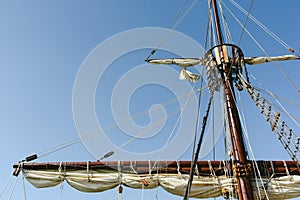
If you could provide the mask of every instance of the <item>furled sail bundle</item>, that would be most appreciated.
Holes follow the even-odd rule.
[[[15,173],[22,171],[25,178],[34,186],[38,188],[54,187],[65,181],[71,186],[76,189],[83,192],[101,192],[113,189],[121,185],[131,188],[140,189],[151,189],[161,187],[168,192],[176,195],[183,196],[187,185],[191,163],[190,161],[118,161],[111,161],[109,162],[63,162],[41,163],[27,163],[15,165]],[[259,181],[252,179],[253,186],[259,183],[259,187],[254,187],[262,197],[267,194],[270,199],[281,199],[294,198],[300,196],[300,172],[298,168],[298,162],[292,161],[258,161],[256,162],[263,180]],[[213,198],[221,196],[236,197],[237,184],[234,176],[235,170],[234,163],[227,161],[198,161],[190,196],[196,198]]]
[[[174,64],[179,66],[183,68],[182,69],[180,73],[180,77],[178,77],[182,80],[187,80],[192,82],[196,82],[199,79],[200,75],[198,74],[193,73],[185,69],[188,67],[198,65],[198,64],[203,65],[203,59],[201,58],[171,58],[169,59],[151,59],[145,60],[148,62],[152,64],[164,64],[169,65]]]

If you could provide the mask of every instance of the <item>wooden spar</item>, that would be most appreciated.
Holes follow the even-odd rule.
[[[253,200],[253,192],[252,186],[250,180],[250,174],[248,171],[247,161],[245,147],[243,140],[242,133],[241,125],[237,108],[235,104],[234,97],[233,86],[232,73],[229,68],[233,65],[228,60],[226,48],[223,48],[223,43],[221,29],[216,0],[212,0],[212,5],[214,14],[214,18],[219,47],[218,48],[218,52],[220,56],[220,60],[221,64],[219,66],[223,84],[228,122],[231,140],[234,159],[236,162],[234,168],[236,179],[237,179],[239,200]]]
[[[67,170],[86,170],[88,164],[90,170],[109,170],[116,171],[119,169],[123,172],[133,173],[133,170],[139,174],[148,174],[150,168],[152,174],[158,173],[171,174],[178,174],[178,170],[182,174],[189,174],[191,167],[191,161],[125,161],[119,162],[115,161],[99,162],[94,162],[58,162],[38,163],[35,162],[31,163],[22,163],[22,165],[19,163],[14,164],[15,172],[14,174],[22,169],[27,170],[57,170],[61,167]],[[284,176],[288,174],[293,175],[300,175],[299,163],[296,161],[256,161],[261,175],[268,178],[271,176],[275,177]],[[197,170],[194,175],[211,176],[213,170],[216,175],[219,176],[225,175],[225,169],[228,174],[233,174],[232,167],[232,163],[228,161],[197,161]],[[252,163],[254,161],[248,161],[248,163]]]

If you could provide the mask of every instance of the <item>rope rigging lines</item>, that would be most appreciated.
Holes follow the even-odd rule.
[[[249,15],[250,20],[251,19],[261,28],[273,38],[277,41],[283,46],[293,53],[294,53],[294,50],[287,44],[281,39],[271,31],[259,21],[250,14],[248,14],[248,12],[235,2],[232,0],[229,1],[231,2],[245,14]],[[261,50],[265,55],[266,57],[270,57],[269,53],[268,53],[259,41],[251,34],[237,17],[223,1],[221,1],[221,2],[226,9],[236,21],[243,29],[254,42]],[[300,88],[295,83],[280,67],[275,61],[272,61],[276,68],[282,75],[287,81],[295,90],[299,95],[300,93]]]
[[[149,60],[152,56],[153,55],[154,55],[157,50],[167,38],[169,34],[170,30],[175,30],[176,26],[177,28],[185,18],[197,3],[198,1],[199,0],[194,0],[193,2],[186,10],[180,17],[180,15],[183,11],[188,2],[188,0],[185,0],[181,7],[179,9],[168,27],[168,29],[165,34],[161,37],[156,46],[152,50],[145,60]]]
[[[265,119],[269,124],[270,125],[272,130],[276,135],[284,147],[284,148],[288,153],[293,160],[298,161],[300,158],[300,150],[299,152],[300,139],[286,123],[286,122],[281,119],[280,117],[280,113],[279,112],[275,112],[269,102],[260,95],[260,94],[250,83],[246,82],[242,76],[239,77],[239,78],[254,102],[257,107],[258,108]]]
[[[290,52],[294,53],[294,52],[293,48],[284,41],[263,24],[247,11],[243,8],[236,2],[233,0],[229,0],[232,4],[247,16],[255,23],[261,28],[274,39],[284,47],[290,51]],[[222,2],[223,4],[223,1]],[[252,8],[252,5],[251,6]]]
[[[82,141],[93,137],[99,134],[105,134],[105,133],[114,129],[118,127],[119,125],[127,123],[142,117],[148,114],[149,110],[145,110],[141,112],[134,115],[127,119],[123,119],[103,128],[103,130],[99,130],[93,131],[89,133],[84,134],[83,137],[77,137],[68,141],[62,143],[51,147],[41,151],[36,154],[26,157],[27,158],[21,161],[23,162],[28,162],[37,158],[40,158],[51,154],[71,146],[76,144]],[[170,118],[181,112],[184,107],[191,103],[195,101],[197,99],[192,99],[188,96],[194,91],[190,91],[177,98],[174,98],[159,105],[166,106],[168,106],[173,104],[179,101],[180,100],[185,100],[186,98],[186,103],[180,107],[177,108],[168,114],[167,118]],[[115,151],[123,147],[136,139],[137,139],[145,134],[156,126],[160,124],[162,122],[160,121],[159,121],[144,131],[133,137],[129,139],[125,142],[118,148],[115,149]],[[207,86],[204,86],[204,87],[198,90],[196,91],[201,93],[201,95],[207,95],[208,93]],[[116,152],[112,151],[111,151],[107,150],[110,151],[103,156],[104,157],[108,154],[110,155],[109,156]],[[151,109],[156,110],[160,108],[160,106],[156,106]],[[180,123],[178,121],[178,119],[176,123]]]

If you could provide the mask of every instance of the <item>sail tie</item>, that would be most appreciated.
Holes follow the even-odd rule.
[[[58,171],[59,176],[58,174],[58,176],[61,182],[60,187],[59,187],[62,193],[64,186],[64,182],[66,170],[66,162],[63,162],[65,163],[64,166],[64,172],[62,172],[63,163],[62,160],[59,164]]]
[[[228,172],[227,165],[225,160],[221,161],[223,162],[223,166],[224,174],[227,178],[228,175]]]
[[[180,163],[177,159],[176,161],[177,165],[177,172],[179,176],[181,176],[180,167]]]
[[[87,178],[89,183],[90,181],[90,173],[89,169],[90,165],[90,161],[87,161]]]
[[[119,160],[118,163],[118,182],[121,186],[122,182],[122,177],[121,164]],[[123,161],[122,160],[122,162],[123,162]]]
[[[151,161],[149,159],[148,161],[148,166],[149,176],[151,176],[152,169],[151,165]]]
[[[210,160],[208,160],[208,163],[210,171],[212,176],[216,177],[216,176],[215,172],[213,168]]]
[[[286,173],[289,177],[290,175],[289,170],[287,165],[285,161],[283,159],[283,163],[286,170]]]
[[[61,161],[59,164],[58,172],[59,174],[59,178],[63,179],[65,176],[64,172],[63,174],[62,171],[62,166],[63,162]]]
[[[195,172],[198,177],[200,177],[199,169],[198,168],[198,164],[196,164],[195,168]]]
[[[130,167],[135,174],[138,174],[136,170],[134,169],[133,165],[133,161],[130,161]]]

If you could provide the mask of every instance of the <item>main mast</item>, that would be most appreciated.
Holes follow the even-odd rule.
[[[226,109],[231,140],[234,159],[234,173],[236,177],[238,186],[238,195],[240,200],[253,200],[252,187],[250,180],[249,171],[249,167],[247,164],[245,145],[243,140],[242,133],[241,124],[238,111],[235,102],[235,98],[233,90],[233,72],[236,70],[240,70],[241,66],[241,62],[236,63],[235,54],[240,54],[240,57],[243,56],[241,50],[237,46],[223,43],[222,35],[216,0],[212,0],[212,4],[218,44],[217,46],[213,47],[211,51],[215,53],[220,75],[224,90],[225,102]],[[232,58],[229,58],[228,53],[229,48],[232,50]]]

